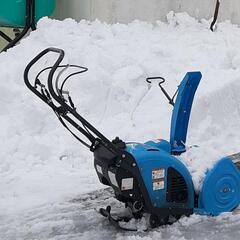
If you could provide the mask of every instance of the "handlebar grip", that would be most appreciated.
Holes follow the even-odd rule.
[[[63,59],[65,54],[63,50],[62,49],[54,48],[47,48],[40,53],[33,59],[31,61],[27,66],[25,69],[24,74],[24,81],[28,88],[33,91],[35,88],[34,86],[30,84],[28,76],[30,70],[35,63],[41,58],[48,53],[51,52],[59,53],[59,56],[54,65],[54,66],[59,65],[59,64],[62,60]]]

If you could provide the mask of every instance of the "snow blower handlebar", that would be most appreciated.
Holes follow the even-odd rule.
[[[35,57],[27,66],[24,73],[24,81],[28,88],[48,105],[51,107],[64,127],[68,129],[73,135],[76,138],[84,145],[93,151],[100,145],[104,146],[107,149],[113,154],[117,156],[121,153],[120,149],[113,143],[109,140],[95,128],[86,120],[78,114],[71,98],[68,91],[63,91],[63,87],[66,81],[72,76],[81,73],[85,72],[88,70],[87,68],[75,65],[60,65],[65,55],[63,50],[55,48],[47,48]],[[52,67],[48,67],[40,71],[37,75],[35,79],[35,83],[31,84],[29,80],[29,72],[33,65],[49,52],[53,52],[59,54],[58,58]],[[60,75],[63,71],[60,72],[54,82],[54,75],[58,68],[62,68],[64,69],[69,67],[73,67],[81,69],[80,71],[71,74],[67,76],[61,85],[60,90],[58,87],[58,83]],[[78,137],[66,124],[64,120],[65,120],[69,123],[82,134],[92,143],[90,145]],[[48,82],[47,87],[39,81],[39,77],[45,70],[50,70],[48,77]],[[68,94],[68,101],[64,98],[63,94]],[[76,121],[76,118],[81,124],[80,126]]]

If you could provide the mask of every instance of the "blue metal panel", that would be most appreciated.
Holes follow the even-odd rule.
[[[239,205],[240,201],[240,176],[239,171],[233,163],[231,158],[225,157],[216,163],[216,164],[207,174],[204,180],[203,185],[201,191],[199,195],[199,209],[195,209],[195,213],[214,215],[218,215],[223,212],[227,212],[231,211]]]
[[[148,192],[153,206],[161,208],[166,207],[183,207],[194,208],[194,190],[191,176],[187,169],[176,157],[172,156],[168,153],[156,147],[150,146],[148,141],[148,144],[144,144],[128,145],[127,149],[129,153],[133,155],[136,161]],[[167,171],[170,166],[175,169],[182,174],[186,182],[188,189],[189,198],[187,203],[171,203],[166,201],[167,181]],[[153,183],[152,172],[157,169],[164,169],[164,175],[163,179],[164,183],[164,187],[158,190],[154,190]]]
[[[175,154],[181,154],[181,153],[186,151],[185,146],[186,139],[188,126],[191,110],[193,100],[195,93],[200,81],[202,76],[200,72],[188,72],[182,81],[179,87],[178,88],[178,93],[176,101],[174,107],[172,115],[171,124],[170,141],[172,153]]]
[[[168,153],[172,152],[171,151],[171,146],[169,142],[163,139],[159,139],[157,140],[152,140],[145,143],[145,145],[149,145],[147,146],[155,148],[162,150],[163,150]]]

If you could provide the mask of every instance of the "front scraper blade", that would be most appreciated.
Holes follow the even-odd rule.
[[[140,219],[136,219],[134,218],[129,214],[124,215],[120,214],[119,215],[113,214],[111,212],[111,206],[107,206],[105,210],[105,208],[100,208],[98,211],[101,215],[107,218],[112,225],[118,229],[124,230],[127,231],[147,231],[148,229],[146,222],[144,217],[143,217]]]

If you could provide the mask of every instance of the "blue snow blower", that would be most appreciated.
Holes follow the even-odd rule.
[[[173,107],[171,123],[170,140],[151,140],[144,143],[130,143],[122,141],[117,136],[113,141],[109,140],[79,114],[78,114],[68,91],[64,89],[65,82],[72,76],[86,71],[89,69],[75,65],[60,65],[64,57],[64,50],[48,48],[35,57],[27,66],[24,73],[24,79],[28,88],[52,108],[60,121],[78,140],[92,151],[94,156],[94,166],[101,183],[112,187],[117,200],[124,203],[131,212],[131,216],[122,216],[114,217],[111,213],[111,207],[102,208],[98,211],[115,226],[122,228],[119,223],[123,221],[128,221],[132,218],[139,218],[149,215],[149,224],[152,228],[168,223],[170,217],[177,219],[183,215],[188,216],[194,213],[216,216],[223,212],[233,211],[240,203],[240,153],[219,160],[212,169],[207,172],[200,192],[195,191],[191,175],[185,165],[177,157],[186,151],[186,137],[193,99],[202,76],[200,72],[188,72],[182,81],[172,99],[162,86],[165,80],[159,77],[147,78],[148,83],[158,79],[160,88]],[[49,52],[56,52],[59,56],[54,65],[46,68],[39,72],[33,81],[29,82],[29,71],[37,61]],[[40,81],[41,73],[50,70],[46,86]],[[90,143],[84,141],[71,129],[70,125],[86,137]],[[71,74],[62,80],[62,73],[67,69],[72,69]]]

